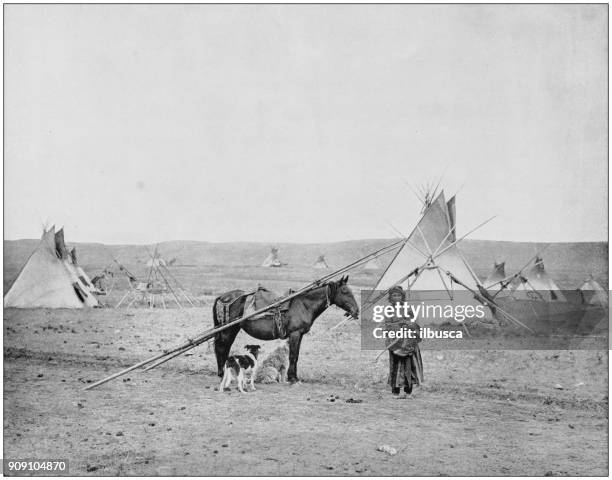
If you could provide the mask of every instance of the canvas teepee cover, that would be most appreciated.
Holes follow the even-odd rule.
[[[475,298],[473,292],[479,292],[478,280],[458,247],[454,244],[455,236],[454,224],[455,226],[454,196],[447,204],[443,190],[427,207],[417,225],[377,283],[375,290],[384,291],[399,283],[407,292],[407,300],[412,302],[444,306],[462,305],[482,306],[481,302]],[[449,319],[429,317],[423,324],[434,324],[447,323]],[[492,318],[491,310],[484,308],[486,318]],[[467,288],[452,280],[449,273],[469,288]],[[415,275],[406,278],[409,274],[416,271]]]
[[[82,279],[77,267],[73,262],[73,258],[66,247],[63,227],[55,233],[55,254],[61,259],[70,275],[72,283],[76,291],[83,293],[85,305],[91,307],[100,306],[90,287],[91,284],[87,285],[87,280],[83,277]]]
[[[71,260],[59,256],[62,254],[68,256],[63,243],[63,230],[58,238],[61,243],[57,245],[55,229],[53,228],[43,233],[41,240],[4,298],[4,307],[29,308],[82,308],[88,306],[96,306],[100,304],[78,278],[76,270],[68,265],[72,265]]]

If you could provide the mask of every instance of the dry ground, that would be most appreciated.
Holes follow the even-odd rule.
[[[151,372],[135,372],[86,393],[84,385],[180,342],[211,325],[210,300],[205,308],[180,311],[102,309],[89,311],[6,310],[4,325],[4,458],[68,458],[72,475],[545,475],[608,475],[608,351],[423,351],[426,382],[409,400],[392,399],[385,384],[387,363],[385,356],[375,363],[376,352],[360,352],[359,331],[354,323],[330,333],[329,329],[342,318],[339,310],[326,311],[303,342],[299,368],[301,385],[262,385],[247,395],[217,392],[214,356],[206,345]],[[398,449],[397,456],[377,451],[383,443]],[[238,346],[249,340],[241,333]],[[347,399],[358,399],[362,403],[347,403]]]

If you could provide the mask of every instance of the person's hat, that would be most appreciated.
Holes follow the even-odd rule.
[[[402,287],[398,285],[389,289],[388,294],[389,298],[395,293],[400,293],[405,300],[406,295]]]

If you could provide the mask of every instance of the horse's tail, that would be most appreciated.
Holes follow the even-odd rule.
[[[221,295],[215,298],[213,305],[213,317],[214,327],[219,327],[225,324],[233,318],[231,317],[238,318],[243,314],[244,308],[244,303],[246,298],[245,293],[241,290],[232,290]],[[241,301],[242,303],[237,313],[238,317],[235,317],[236,314],[230,313],[230,310],[237,301]]]
[[[213,317],[214,327],[219,327],[220,325],[217,310],[217,305],[220,299],[220,297],[216,297],[214,302],[213,305]]]

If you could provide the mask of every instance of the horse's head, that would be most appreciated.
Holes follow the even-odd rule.
[[[359,307],[350,287],[348,285],[348,275],[339,280],[330,282],[328,284],[330,289],[329,300],[330,304],[335,305],[344,310],[349,315],[356,319],[359,317]]]

